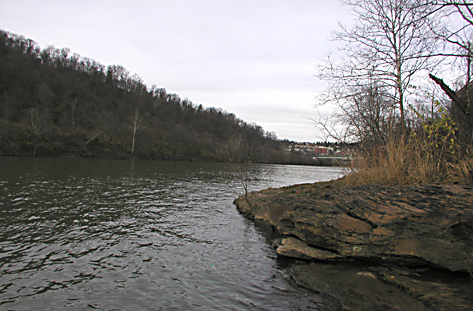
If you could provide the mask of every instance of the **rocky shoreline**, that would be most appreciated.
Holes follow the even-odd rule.
[[[276,239],[272,242],[278,255],[299,260],[288,271],[298,285],[319,293],[327,299],[327,306],[338,306],[336,310],[473,310],[473,279],[470,274],[473,269],[473,186],[453,185],[387,186],[374,185],[366,186],[346,186],[340,181],[299,185],[250,193],[235,200],[238,210],[259,225],[275,233]]]

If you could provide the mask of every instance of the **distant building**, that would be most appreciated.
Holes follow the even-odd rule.
[[[314,152],[316,156],[329,156],[333,154],[333,150],[332,148],[324,147],[318,147],[318,146],[314,148]]]

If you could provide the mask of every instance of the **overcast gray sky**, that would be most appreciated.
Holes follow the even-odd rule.
[[[275,132],[279,138],[300,141],[316,141],[320,139],[312,123],[307,117],[314,114],[315,95],[325,87],[314,75],[317,64],[337,48],[329,41],[331,32],[337,29],[338,22],[343,23],[350,16],[338,0],[89,0],[0,0],[0,27],[4,30],[31,38],[43,48],[51,44],[58,48],[69,47],[71,51],[96,60],[104,65],[119,64],[142,77],[147,86],[155,85],[206,107],[219,107],[248,122],[255,122],[267,131]]]

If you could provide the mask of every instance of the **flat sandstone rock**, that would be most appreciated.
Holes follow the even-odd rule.
[[[334,182],[299,185],[277,189],[270,189],[251,193],[246,197],[241,197],[234,201],[240,212],[279,235],[281,241],[277,246],[276,252],[281,256],[303,259],[309,262],[322,262],[334,264],[347,262],[368,265],[377,278],[402,288],[410,296],[427,305],[449,301],[442,306],[450,304],[452,308],[440,307],[435,310],[460,310],[465,297],[473,302],[473,288],[472,281],[464,283],[459,288],[470,288],[466,291],[458,290],[458,286],[450,286],[448,277],[434,283],[414,278],[415,274],[407,273],[402,277],[393,272],[380,274],[379,266],[404,267],[413,271],[419,268],[424,268],[430,271],[439,271],[466,277],[473,271],[473,186],[455,185],[385,186],[378,185],[364,186],[345,186],[339,180]],[[299,277],[302,283],[316,285],[303,277]],[[439,288],[446,292],[439,294]]]

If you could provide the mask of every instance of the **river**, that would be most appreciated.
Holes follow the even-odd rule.
[[[343,175],[342,168],[249,164],[107,160],[87,159],[63,159],[0,157],[0,309],[9,310],[292,310],[331,310],[330,306],[322,305],[318,296],[293,286],[288,278],[281,260],[277,258],[264,233],[239,214],[232,202],[239,195],[243,193],[241,178],[247,176],[249,190],[334,179]]]

